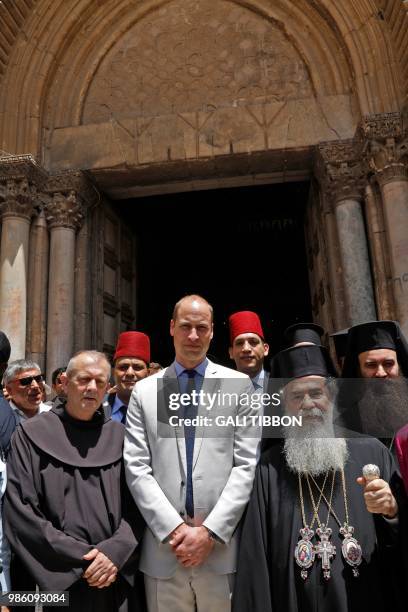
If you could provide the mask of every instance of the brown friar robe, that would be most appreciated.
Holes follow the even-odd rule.
[[[70,610],[77,612],[96,610],[100,612],[123,612],[143,609],[143,596],[139,588],[135,588],[136,556],[138,540],[142,529],[142,523],[124,482],[122,460],[124,426],[105,418],[103,411],[98,410],[91,421],[80,421],[69,417],[62,403],[51,410],[25,422],[17,428],[13,441],[8,468],[8,485],[4,510],[6,533],[14,552],[24,564],[42,591],[70,590]],[[89,587],[82,576],[89,562],[82,557],[93,548],[100,550],[119,568],[118,579],[110,587],[101,589]]]

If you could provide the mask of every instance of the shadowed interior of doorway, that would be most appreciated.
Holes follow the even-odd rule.
[[[238,310],[254,310],[260,315],[265,335],[271,346],[271,355],[282,348],[282,333],[286,326],[301,320],[308,321],[312,319],[303,222],[310,184],[304,182],[182,193],[116,202],[115,207],[135,233],[137,245],[137,329],[150,335],[152,347],[152,359],[166,365],[173,359],[173,349],[169,331],[169,323],[174,303],[182,296],[191,293],[199,293],[214,306],[215,330],[209,354],[214,360],[227,366],[232,364],[228,357],[228,315]]]

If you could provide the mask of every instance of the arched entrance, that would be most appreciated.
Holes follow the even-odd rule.
[[[65,360],[72,350],[90,344],[102,348],[112,330],[137,323],[137,299],[130,298],[136,279],[131,257],[136,247],[117,202],[154,194],[193,192],[211,188],[312,181],[306,215],[306,237],[313,316],[331,330],[375,316],[398,317],[407,326],[407,276],[403,258],[408,249],[406,204],[408,197],[406,129],[402,107],[406,89],[403,37],[396,35],[403,5],[394,0],[383,13],[372,0],[341,4],[332,0],[306,1],[170,0],[116,1],[79,0],[72,4],[60,0],[33,0],[16,2],[3,14],[10,30],[0,65],[0,123],[1,149],[0,196],[3,224],[0,264],[2,296],[12,293],[19,299],[0,299],[0,327],[20,338],[19,350],[36,356],[50,370]],[[13,257],[6,239],[12,227],[19,237],[22,257]],[[108,285],[117,288],[113,301],[109,296]],[[37,161],[23,156],[31,153]]]

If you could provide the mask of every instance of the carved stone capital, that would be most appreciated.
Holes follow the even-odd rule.
[[[323,143],[318,146],[316,155],[315,172],[326,197],[336,203],[346,199],[362,200],[364,189],[366,182],[366,172],[361,160],[361,146],[358,141],[350,140]]]
[[[366,140],[365,152],[368,165],[370,169],[375,175],[381,185],[393,181],[408,180],[408,130],[404,125],[403,116],[399,113],[387,113],[383,114],[365,117],[362,122],[362,131]]]
[[[45,187],[43,198],[45,215],[50,228],[61,227],[65,227],[77,230],[81,227],[83,220],[85,216],[87,207],[91,206],[97,200],[98,194],[96,190],[81,172],[70,172],[59,175],[50,177]]]
[[[56,227],[64,227],[72,229],[76,231],[80,228],[85,214],[85,208],[81,199],[72,189],[70,192],[55,192],[44,204],[44,210],[47,222],[51,230]]]
[[[30,220],[34,213],[38,190],[44,183],[47,177],[46,172],[37,164],[35,159],[30,155],[13,156],[9,155],[0,158],[0,213],[3,218],[9,216],[16,216]]]

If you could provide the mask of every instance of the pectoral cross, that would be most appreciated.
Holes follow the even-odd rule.
[[[321,541],[315,545],[315,551],[318,556],[322,561],[322,565],[323,573],[325,579],[330,579],[330,564],[331,560],[336,554],[336,547],[330,542],[330,538],[332,533],[332,529],[327,527],[323,523],[316,531]]]

